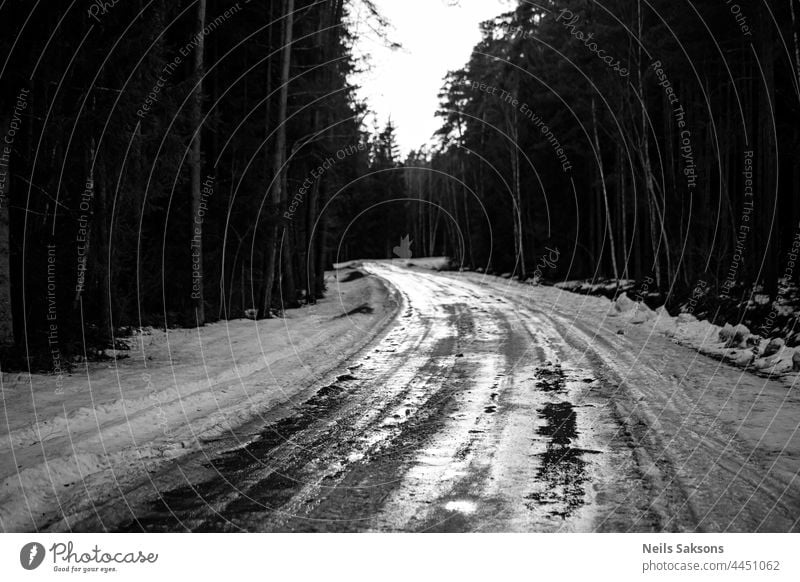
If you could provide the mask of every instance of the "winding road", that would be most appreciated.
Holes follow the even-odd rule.
[[[395,321],[377,341],[343,365],[332,382],[317,387],[309,399],[283,411],[274,422],[251,433],[246,445],[220,444],[212,462],[173,471],[173,485],[135,508],[138,518],[117,524],[118,531],[419,531],[544,532],[573,531],[798,531],[800,511],[800,398],[797,390],[777,381],[756,377],[697,354],[642,326],[627,324],[589,306],[596,300],[470,273],[443,273],[372,262],[362,268],[397,289],[404,299]]]

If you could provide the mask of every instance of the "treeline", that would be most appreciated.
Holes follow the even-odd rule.
[[[698,288],[735,302],[758,288],[775,300],[781,279],[791,278],[792,244],[800,228],[800,93],[797,1],[761,2],[702,0],[693,3],[565,0],[556,2],[527,2],[483,25],[483,38],[465,67],[449,74],[442,93],[440,145],[432,154],[413,154],[408,162],[410,192],[422,201],[415,237],[425,253],[452,254],[469,266],[530,278],[546,256],[544,276],[551,278],[632,279],[670,299],[689,296]]]
[[[0,5],[0,99],[2,215],[0,222],[0,328],[5,366],[30,364],[36,369],[60,367],[75,355],[100,353],[125,327],[199,325],[222,318],[269,317],[283,309],[314,302],[325,293],[323,273],[341,247],[335,234],[346,228],[352,212],[363,210],[355,202],[372,184],[362,179],[381,158],[382,142],[362,129],[365,106],[357,101],[349,77],[355,66],[348,13],[355,4],[378,32],[385,24],[369,0],[286,0],[267,2],[215,0],[148,1],[48,4],[10,1]]]
[[[140,325],[191,326],[226,318],[265,317],[318,300],[325,292],[324,271],[335,262],[357,258],[389,258],[402,239],[411,240],[413,255],[450,255],[461,265],[520,277],[637,280],[637,293],[657,293],[671,303],[713,296],[735,311],[755,292],[779,301],[788,279],[794,279],[800,216],[800,32],[796,2],[582,1],[526,2],[482,25],[482,38],[465,67],[449,74],[442,91],[437,145],[400,158],[391,123],[382,130],[364,130],[365,105],[354,97],[351,14],[356,10],[380,36],[386,24],[370,0],[283,0],[265,3],[222,0],[151,1],[49,6],[13,1],[0,5],[0,339],[3,363],[53,369],[70,357],[108,348],[119,331]]]

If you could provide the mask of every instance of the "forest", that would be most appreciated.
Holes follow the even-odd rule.
[[[761,324],[769,312],[774,316],[766,334],[793,331],[795,320],[787,315],[795,297],[797,243],[800,232],[800,90],[800,54],[796,2],[691,1],[683,2],[606,1],[520,2],[515,9],[483,24],[483,38],[464,67],[449,74],[441,94],[439,147],[407,160],[409,195],[431,203],[413,210],[449,220],[410,220],[422,254],[449,254],[472,268],[528,279],[624,282],[632,297],[676,310],[686,309],[719,322]],[[623,286],[610,285],[612,295]]]
[[[449,256],[454,268],[477,269],[537,283],[570,280],[626,282],[634,294],[676,309],[698,302],[697,313],[722,321],[742,320],[756,297],[764,315],[789,300],[800,231],[800,43],[796,2],[575,0],[509,3],[509,11],[481,24],[482,39],[463,68],[449,72],[439,95],[441,127],[431,142],[404,156],[398,150],[391,121],[376,130],[365,122],[370,106],[357,98],[353,75],[363,64],[353,56],[350,14],[357,7],[389,45],[391,26],[369,0],[276,1],[162,0],[45,5],[12,0],[0,5],[0,129],[0,337],[3,367],[49,369],[102,352],[133,327],[191,327],[241,317],[270,318],[317,301],[326,294],[324,275],[337,261],[390,258],[402,237],[410,237],[414,256]],[[785,318],[771,325],[769,333],[792,323]]]

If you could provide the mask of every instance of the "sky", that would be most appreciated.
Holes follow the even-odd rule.
[[[440,126],[440,120],[434,116],[439,104],[438,96],[447,72],[463,67],[468,61],[472,50],[480,39],[479,23],[511,9],[510,0],[458,0],[456,7],[453,0],[374,0],[375,4],[392,25],[387,31],[390,40],[404,45],[402,49],[392,51],[360,18],[356,23],[355,56],[369,55],[370,70],[355,76],[354,82],[361,86],[359,94],[374,112],[381,129],[389,118],[394,122],[399,146],[403,156],[413,149],[430,142],[432,135]],[[373,119],[367,118],[370,127]]]

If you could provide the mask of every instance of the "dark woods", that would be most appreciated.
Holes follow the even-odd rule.
[[[430,185],[418,180],[413,188],[438,202],[453,215],[466,239],[465,263],[529,277],[542,257],[560,249],[559,266],[546,272],[550,277],[634,279],[670,295],[690,294],[697,285],[731,296],[760,283],[774,299],[800,225],[800,163],[800,96],[797,83],[800,61],[796,2],[709,2],[520,2],[518,9],[484,25],[484,37],[465,69],[451,73],[442,96],[442,149],[432,156],[431,167],[459,180],[438,175]],[[421,240],[428,240],[430,232],[421,221]]]
[[[435,202],[456,224],[418,220],[414,237],[427,253],[441,253],[437,236],[451,241],[446,251],[463,257],[466,264],[526,278],[556,255],[558,265],[543,269],[546,278],[635,279],[635,293],[655,293],[672,307],[698,294],[710,300],[732,321],[755,291],[775,300],[782,289],[780,283],[796,277],[794,266],[800,233],[800,121],[798,3],[793,0],[774,2],[706,0],[688,2],[568,1],[520,2],[516,9],[483,26],[483,38],[465,68],[450,74],[442,94],[440,148],[428,159],[409,163],[429,167],[432,173],[413,173],[409,183],[413,194]],[[464,236],[461,249],[453,231]]]
[[[689,297],[698,287],[736,298],[759,285],[775,299],[800,223],[800,144],[798,10],[796,2],[699,1],[521,2],[517,8],[483,25],[483,38],[464,69],[450,73],[441,96],[442,127],[432,150],[413,151],[402,164],[391,126],[369,133],[364,128],[365,105],[354,96],[351,15],[356,6],[379,36],[384,23],[369,1],[349,0],[82,2],[71,4],[8,1],[0,9],[0,140],[0,258],[0,332],[8,361],[29,359],[37,369],[58,365],[59,358],[109,347],[117,329],[142,325],[191,326],[226,318],[263,317],[318,300],[325,292],[323,273],[337,260],[392,257],[392,248],[408,235],[414,255],[448,255],[464,266],[527,277],[636,279],[667,297]]]
[[[354,68],[346,1],[227,2],[223,0],[53,3],[33,4],[14,0],[0,8],[3,131],[9,128],[3,165],[2,274],[3,342],[16,344],[15,356],[32,360],[36,368],[58,365],[60,357],[108,347],[117,330],[133,325],[192,326],[224,318],[272,316],[280,308],[315,302],[325,292],[323,274],[335,258],[337,239],[367,183],[357,183],[331,203],[335,194],[358,176],[366,175],[380,145],[361,129],[365,107],[356,102],[349,77]],[[383,22],[368,1],[359,4],[378,30]]]

